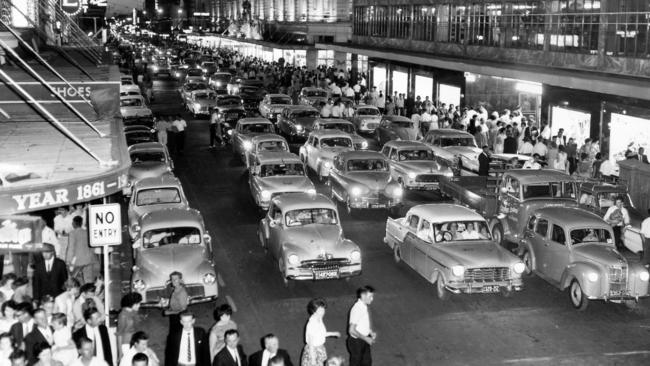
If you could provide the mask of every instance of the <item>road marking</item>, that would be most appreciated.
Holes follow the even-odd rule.
[[[234,301],[230,295],[226,295],[226,300],[229,305],[230,305],[233,310],[233,312],[237,312],[237,307]]]
[[[226,287],[225,281],[223,279],[220,273],[218,273],[217,278],[218,285],[223,288],[224,287]]]
[[[638,351],[629,351],[619,352],[603,353],[603,355],[608,356],[620,356],[633,355],[650,354],[650,351],[646,350],[640,350]]]
[[[515,363],[532,362],[537,362],[550,361],[554,358],[550,357],[534,357],[532,358],[524,358],[514,359],[504,360],[503,363],[512,363],[517,364]]]
[[[567,359],[586,356],[586,354],[576,354],[574,355],[566,355],[554,357],[534,357],[528,358],[508,359],[503,361],[503,363],[508,364],[530,363],[547,362],[555,360]],[[607,357],[615,357],[626,356],[643,355],[650,354],[650,350],[639,350],[637,351],[631,351],[613,352],[603,353],[600,355]]]

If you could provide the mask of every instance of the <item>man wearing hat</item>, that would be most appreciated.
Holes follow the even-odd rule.
[[[44,250],[41,256],[35,256],[33,279],[33,292],[35,300],[40,300],[46,295],[57,296],[63,292],[63,288],[68,276],[68,274],[65,262],[55,256],[55,249],[53,245],[49,243],[43,243]]]

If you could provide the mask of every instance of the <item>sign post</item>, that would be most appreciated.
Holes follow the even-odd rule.
[[[103,255],[104,284],[106,296],[105,297],[105,324],[108,329],[109,323],[109,315],[110,304],[109,306],[110,296],[108,295],[109,285],[109,252],[108,247],[114,245],[120,245],[122,242],[122,230],[121,209],[120,204],[116,203],[110,204],[104,204],[98,205],[90,205],[88,211],[88,217],[89,245],[92,247],[102,247]]]

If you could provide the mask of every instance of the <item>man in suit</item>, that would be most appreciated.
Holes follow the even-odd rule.
[[[108,330],[101,320],[101,314],[97,308],[92,307],[87,309],[83,312],[84,319],[86,323],[85,325],[73,333],[73,339],[77,342],[85,337],[89,339],[93,342],[94,354],[97,358],[105,360],[107,364],[111,366],[113,365],[111,345]]]
[[[40,308],[34,312],[33,320],[35,324],[32,331],[25,336],[25,351],[27,356],[28,364],[31,365],[35,364],[38,360],[38,356],[35,352],[35,345],[45,342],[51,345],[53,344],[53,331],[48,323],[47,316],[44,309]]]
[[[18,321],[12,325],[9,332],[13,337],[15,343],[18,347],[23,348],[24,342],[25,337],[33,330],[34,326],[33,314],[34,312],[33,308],[31,304],[27,302],[17,304],[15,311],[15,315]]]
[[[68,276],[66,265],[64,261],[55,257],[55,250],[53,244],[45,243],[41,259],[37,257],[34,264],[33,285],[33,292],[35,300],[40,300],[46,295],[56,297],[63,292],[63,288]]]
[[[247,366],[247,361],[246,356],[241,345],[239,345],[239,335],[238,331],[234,329],[231,329],[226,331],[224,335],[226,347],[223,348],[215,357],[212,363],[212,366]]]
[[[650,163],[649,162],[647,157],[648,156],[644,154],[644,149],[643,147],[639,147],[637,156],[640,161],[646,164]]]
[[[263,349],[252,354],[249,358],[248,365],[251,366],[268,366],[271,359],[277,356],[281,357],[284,361],[284,366],[293,366],[289,355],[287,351],[279,348],[279,341],[278,337],[272,334],[267,334],[262,338]]]
[[[479,162],[479,168],[478,175],[481,176],[488,176],[489,174],[490,156],[488,146],[483,145],[482,150],[484,150],[480,153],[478,158]]]
[[[179,314],[181,328],[170,332],[168,336],[165,351],[165,366],[199,366],[210,365],[209,343],[207,334],[203,328],[195,327],[195,317],[192,312],[185,310]]]

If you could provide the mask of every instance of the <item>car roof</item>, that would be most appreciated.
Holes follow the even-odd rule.
[[[396,140],[392,140],[385,143],[384,146],[394,147],[398,149],[418,148],[423,149],[421,148],[430,149],[429,146],[421,142],[417,141]]]
[[[194,90],[191,92],[192,94],[205,93],[209,93],[214,94],[214,91],[211,89],[208,88],[204,89],[200,89]]]
[[[427,133],[429,134],[447,137],[471,137],[472,135],[468,132],[455,129],[448,128],[446,129],[437,129],[431,130]]]
[[[432,223],[441,222],[475,220],[485,221],[485,218],[475,211],[464,206],[454,204],[442,203],[434,203],[432,204],[423,204],[412,207],[408,212],[410,214],[414,214],[425,218]]]
[[[521,184],[530,184],[561,181],[559,182],[576,182],[575,178],[561,171],[550,169],[513,169],[505,172],[503,177],[509,176],[518,179]]]
[[[351,138],[349,134],[345,132],[335,129],[324,129],[320,130],[315,130],[311,132],[311,136],[312,135],[319,138],[336,137],[344,137]]]
[[[144,99],[141,94],[131,94],[127,95],[120,95],[120,100],[133,99],[138,99],[142,100]]]
[[[309,87],[303,87],[302,90],[305,91],[313,91],[315,90],[328,92],[324,89],[319,87],[315,87],[311,86]]]
[[[362,109],[366,108],[367,109],[374,109],[378,110],[378,107],[371,105],[359,105],[354,109]]]
[[[257,135],[252,138],[252,140],[256,143],[266,141],[282,141],[286,142],[285,138],[281,136],[276,134],[267,133],[265,134]]]
[[[562,226],[575,227],[591,226],[611,229],[611,226],[604,221],[601,217],[594,213],[575,207],[558,206],[556,207],[551,207],[541,208],[535,211],[535,213],[540,214],[558,223]]]
[[[141,224],[142,232],[146,232],[147,230],[167,227],[200,226],[204,231],[203,224],[203,218],[198,210],[190,208],[163,208],[144,214],[141,220]]]
[[[135,184],[134,188],[135,190],[147,188],[160,188],[173,186],[182,187],[180,180],[177,177],[170,173],[166,173],[156,177],[149,177],[138,180]]]
[[[315,121],[318,122],[320,124],[340,124],[342,123],[347,124],[351,124],[353,123],[349,121],[344,119],[338,118],[319,118]]]
[[[273,203],[282,211],[287,211],[299,209],[314,208],[327,208],[336,210],[336,205],[328,198],[322,194],[296,193],[285,193],[277,196],[273,198]]]
[[[145,142],[143,143],[139,143],[131,145],[128,149],[129,154],[130,153],[144,151],[162,151],[166,150],[163,144],[159,142]],[[132,131],[126,131],[129,132],[149,132],[152,130],[149,128],[145,129]]]
[[[292,153],[285,151],[279,151],[275,152],[264,152],[257,154],[257,159],[260,164],[277,163],[302,163],[299,157]]]
[[[343,152],[338,155],[344,160],[357,159],[380,159],[384,160],[387,158],[382,154],[376,151],[360,150],[356,150],[350,151]]]
[[[261,117],[247,117],[239,120],[237,124],[257,124],[261,123],[268,124],[272,124],[272,122],[265,118]]]
[[[404,116],[392,115],[387,115],[389,116],[384,115],[383,118],[387,120],[394,121],[399,121],[410,122],[414,122],[409,118]]]
[[[311,106],[303,105],[288,105],[284,108],[287,108],[291,110],[292,111],[305,110],[314,111],[318,112],[319,111],[315,108]]]
[[[264,96],[267,97],[272,97],[270,98],[276,97],[291,98],[290,96],[286,94],[276,93],[268,93]]]
[[[628,193],[627,187],[623,186],[615,185],[603,182],[585,182],[580,185],[581,190],[586,191],[590,191],[596,193],[608,192],[624,194]]]

